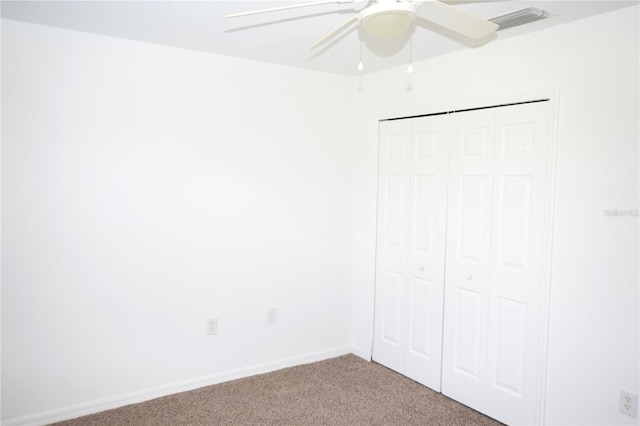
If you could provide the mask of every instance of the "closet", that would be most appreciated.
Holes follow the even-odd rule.
[[[551,183],[550,162],[549,101],[537,101],[519,104],[431,115],[422,117],[381,121],[379,129],[379,165],[375,303],[374,360],[464,404],[508,424],[534,424],[540,421],[546,312],[544,299],[548,293]]]

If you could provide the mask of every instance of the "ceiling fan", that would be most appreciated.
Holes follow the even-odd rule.
[[[430,22],[472,40],[479,40],[492,34],[499,28],[497,24],[462,11],[437,0],[325,0],[312,2],[226,15],[225,18],[232,18],[258,14],[319,5],[332,4],[360,3],[365,2],[370,4],[320,39],[309,48],[311,50],[331,39],[357,21],[366,32],[379,39],[386,40],[398,37],[407,31],[417,18]]]

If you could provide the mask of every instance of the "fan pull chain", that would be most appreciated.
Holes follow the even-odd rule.
[[[412,24],[409,44],[409,65],[407,69],[407,74],[412,74],[413,72],[413,68],[412,64],[413,60],[413,33],[414,33],[413,29],[413,25]]]
[[[364,67],[363,68],[362,55],[362,47],[363,43],[361,39],[360,44],[359,60],[358,67],[358,71],[363,71]]]

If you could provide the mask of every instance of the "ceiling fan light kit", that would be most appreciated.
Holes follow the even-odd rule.
[[[410,3],[406,3],[391,1],[392,2],[380,0],[378,3],[363,10],[360,15],[361,26],[370,34],[376,38],[383,40],[387,40],[395,38],[406,32],[408,30],[416,16],[414,4]]]

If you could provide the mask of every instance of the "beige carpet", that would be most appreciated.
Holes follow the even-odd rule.
[[[324,361],[286,369],[202,388],[59,423],[64,426],[103,425],[264,425],[501,425],[497,422],[378,364],[367,362],[354,355],[347,355]]]

